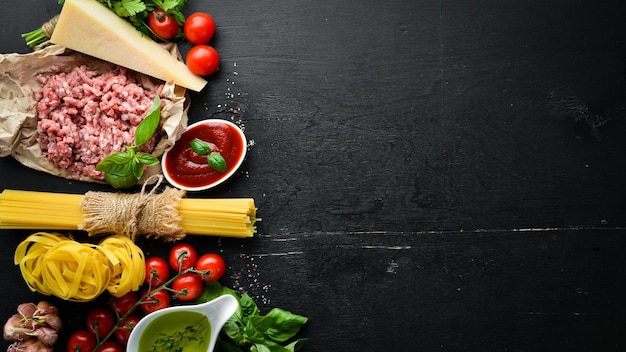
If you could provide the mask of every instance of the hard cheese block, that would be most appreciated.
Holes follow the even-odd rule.
[[[142,73],[166,81],[171,82],[195,91],[201,91],[208,81],[192,73],[185,64],[173,56],[158,44],[137,30],[129,23],[95,0],[65,0],[64,4],[57,23],[50,40],[54,43],[71,49]]]

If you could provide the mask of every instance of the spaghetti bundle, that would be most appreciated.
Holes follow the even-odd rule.
[[[120,297],[128,292],[138,290],[145,278],[146,272],[144,255],[141,249],[135,245],[129,237],[120,235],[108,237],[98,244],[80,243],[57,233],[38,232],[31,235],[19,244],[14,254],[14,264],[18,265],[24,279],[31,291],[47,295],[52,295],[69,301],[84,302],[93,300],[106,290],[116,297]]]
[[[216,199],[184,198],[184,192],[167,187],[161,194],[142,192],[135,194],[100,192],[88,192],[84,195],[33,191],[14,190],[6,189],[0,193],[0,229],[85,230],[89,235],[114,234],[123,234],[133,239],[137,235],[160,238],[169,241],[179,240],[187,234],[208,235],[231,237],[252,237],[256,231],[256,211],[254,200],[250,198]]]

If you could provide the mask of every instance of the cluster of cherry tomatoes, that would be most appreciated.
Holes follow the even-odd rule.
[[[218,52],[211,46],[207,45],[214,35],[216,28],[214,20],[209,14],[201,12],[196,12],[187,17],[183,26],[183,32],[186,40],[195,45],[188,52],[186,56],[186,63],[189,69],[194,73],[201,76],[206,76],[212,74],[218,70],[220,59]],[[169,40],[177,36],[180,31],[180,26],[175,18],[161,9],[156,9],[150,13],[147,20],[147,24],[155,35],[164,40]]]
[[[215,281],[220,279],[223,275],[225,271],[225,263],[223,259],[220,255],[213,253],[208,253],[199,257],[193,246],[185,243],[179,243],[170,250],[168,261],[160,257],[151,257],[146,260],[146,284],[153,288],[164,284],[170,279],[170,269],[183,274],[178,275],[172,282],[171,289],[174,293],[174,297],[182,301],[192,301],[198,299],[202,293],[204,287],[203,282]],[[169,293],[165,290],[160,290],[146,299],[147,304],[142,304],[142,308],[147,314],[156,310],[161,309],[169,305]],[[143,296],[148,295],[148,288],[143,294]]]
[[[127,343],[132,329],[136,326],[140,319],[139,310],[146,314],[168,307],[172,304],[172,300],[191,301],[198,299],[204,290],[204,282],[219,280],[224,274],[226,270],[225,262],[219,254],[213,253],[207,253],[199,256],[194,247],[186,243],[180,243],[173,246],[170,251],[167,260],[161,257],[155,256],[147,258],[145,262],[146,268],[145,290],[140,293],[132,291],[120,297],[110,297],[109,306],[98,306],[89,311],[86,318],[86,329],[73,332],[68,341],[67,352],[90,352],[95,350],[99,342],[109,336],[114,337],[103,342],[97,352],[124,352],[124,347]]]

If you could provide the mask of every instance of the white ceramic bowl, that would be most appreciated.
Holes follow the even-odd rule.
[[[193,336],[199,339],[206,339],[200,342],[192,341],[184,338],[181,344],[197,344],[193,346],[187,345],[188,348],[200,351],[198,346],[207,347],[201,351],[212,352],[214,348],[219,333],[226,322],[238,310],[238,300],[230,294],[225,294],[205,303],[194,305],[173,306],[156,311],[147,315],[138,322],[131,332],[126,349],[130,352],[138,352],[151,350],[152,344],[159,338],[166,338],[188,333],[192,329],[196,330]],[[211,331],[209,335],[203,334],[200,330],[205,329],[205,316],[208,321]],[[201,317],[203,321],[198,324],[197,317]],[[207,335],[210,340],[206,341]],[[175,347],[186,347],[183,345]]]
[[[247,147],[247,141],[245,135],[239,126],[229,121],[221,119],[205,119],[192,124],[187,127],[177,142],[175,146],[164,153],[161,161],[163,174],[168,182],[173,186],[180,189],[188,191],[201,191],[216,187],[224,182],[237,172],[246,157]],[[236,143],[241,149],[239,157],[233,160],[228,160],[228,170],[220,175],[218,179],[209,180],[205,183],[201,184],[190,185],[178,180],[171,169],[167,167],[170,159],[174,160],[172,154],[176,152],[178,148],[188,147],[189,139],[197,128],[205,128],[213,124],[220,124],[224,126],[229,126],[232,135],[237,139]],[[184,146],[178,144],[186,144]]]

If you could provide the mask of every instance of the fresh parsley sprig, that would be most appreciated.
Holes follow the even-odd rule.
[[[157,94],[146,116],[137,127],[135,131],[134,142],[134,146],[124,146],[126,151],[115,152],[104,158],[96,167],[96,171],[102,171],[105,175],[105,181],[115,188],[120,189],[129,188],[135,185],[142,176],[146,166],[152,166],[158,164],[159,160],[151,154],[136,151],[139,147],[151,139],[159,124],[160,120],[160,99]]]

